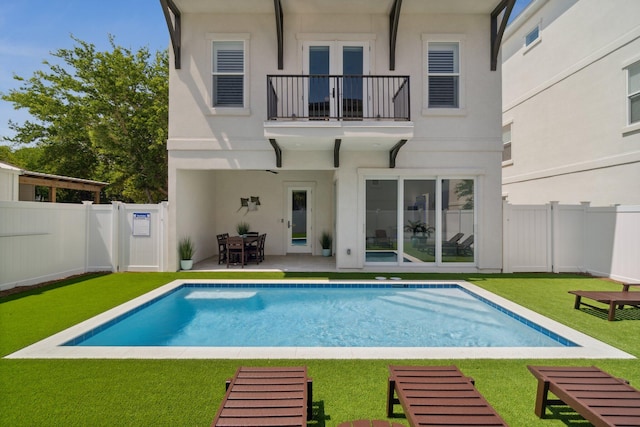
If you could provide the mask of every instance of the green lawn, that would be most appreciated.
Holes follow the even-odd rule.
[[[511,426],[548,426],[585,425],[575,413],[565,411],[542,421],[534,417],[535,381],[526,368],[527,364],[596,365],[640,388],[640,363],[636,360],[294,360],[16,360],[0,359],[0,425],[5,426],[204,426],[209,425],[223,396],[225,379],[231,376],[239,365],[307,365],[314,382],[314,419],[309,426],[332,426],[342,421],[363,418],[385,419],[387,364],[457,364],[465,374],[474,378],[477,387]],[[177,278],[284,278],[372,279],[375,274],[271,273],[187,273],[125,273],[79,278],[0,299],[0,355],[4,356],[12,352]],[[606,289],[618,290],[620,286],[609,281],[575,275],[525,274],[501,275],[460,274],[454,275],[396,274],[407,279],[464,279],[635,355],[640,357],[640,309],[626,309],[622,315],[626,319],[608,323],[606,315],[573,310],[573,296],[566,293],[573,289],[597,290]]]

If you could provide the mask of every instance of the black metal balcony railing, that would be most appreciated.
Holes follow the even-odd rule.
[[[327,75],[267,75],[267,92],[268,120],[287,119],[332,120],[393,120],[410,121],[410,92],[408,76]]]

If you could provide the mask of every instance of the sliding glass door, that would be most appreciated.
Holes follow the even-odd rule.
[[[367,179],[365,186],[366,235],[365,250],[365,263],[389,263],[407,265],[419,263],[473,263],[475,259],[474,243],[475,235],[475,218],[474,205],[475,183],[474,179],[423,179],[400,178],[396,179]]]

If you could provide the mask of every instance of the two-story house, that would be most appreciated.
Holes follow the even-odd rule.
[[[248,0],[238,1],[160,0],[171,36],[168,158],[169,170],[169,247],[176,247],[179,238],[191,235],[197,248],[196,261],[217,255],[217,233],[236,234],[236,224],[246,221],[252,230],[267,234],[265,255],[320,254],[319,236],[325,231],[332,233],[336,269],[355,270],[380,268],[411,271],[500,271],[502,255],[501,176],[501,79],[499,51],[502,34],[515,0]],[[177,268],[177,252],[169,250],[169,264]]]
[[[503,192],[509,202],[516,204],[540,204],[555,201],[565,204],[589,202],[594,206],[606,206],[615,204],[638,205],[640,201],[640,3],[636,0],[535,0],[508,26],[504,36],[502,52],[504,131],[505,155],[503,163]]]

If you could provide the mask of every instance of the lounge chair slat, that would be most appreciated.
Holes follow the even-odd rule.
[[[284,398],[289,399],[293,399],[297,398],[302,391],[298,392],[284,392],[280,391],[276,392],[271,392],[267,391],[246,393],[247,392],[238,392],[234,391],[229,395],[229,399],[234,400],[250,399],[253,400],[259,399],[259,400],[282,399]]]
[[[225,417],[232,418],[248,418],[271,417],[285,417],[294,418],[299,416],[300,410],[300,406],[296,407],[290,408],[275,407],[277,408],[226,408],[225,413]]]
[[[472,390],[427,390],[418,392],[406,393],[406,395],[418,403],[421,399],[425,401],[436,399],[442,399],[451,398],[462,399],[476,396],[476,392]]]
[[[472,415],[462,416],[440,415],[431,415],[427,416],[417,416],[416,418],[418,426],[433,426],[435,425],[452,426],[505,426],[504,422],[497,420],[493,417]]]
[[[430,406],[415,405],[411,404],[411,412],[419,416],[430,415],[428,416],[439,415],[458,415],[477,416],[479,417],[494,414],[493,410],[485,405],[442,405]]]
[[[241,399],[228,399],[225,406],[228,408],[241,408],[245,407],[249,408],[258,405],[261,407],[299,407],[302,403],[302,399],[275,399],[262,399],[258,401],[257,400]]]
[[[252,426],[259,427],[291,427],[303,425],[306,425],[306,421],[302,421],[298,418],[273,417],[248,419],[233,418],[227,419],[226,418],[220,419],[216,426],[223,427],[248,427]]]

